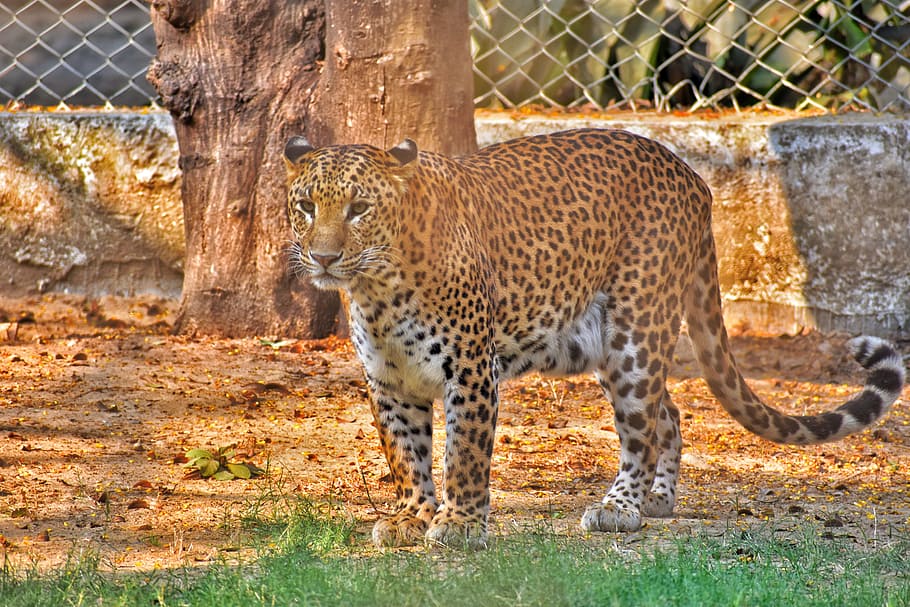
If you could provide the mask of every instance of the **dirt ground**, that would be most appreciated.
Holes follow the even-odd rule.
[[[47,569],[87,550],[101,555],[103,564],[115,570],[147,570],[199,564],[245,556],[236,518],[270,490],[278,489],[334,504],[361,520],[357,528],[367,533],[379,511],[388,511],[393,495],[370,414],[360,366],[345,340],[193,339],[169,335],[176,302],[148,298],[91,300],[55,295],[27,300],[0,300],[0,549],[10,565]],[[673,519],[648,519],[642,532],[603,535],[621,548],[646,539],[700,533],[719,534],[731,528],[761,528],[789,534],[811,525],[825,535],[848,537],[869,546],[910,535],[910,389],[876,428],[837,443],[797,449],[762,441],[735,424],[713,400],[685,348],[679,349],[669,388],[683,414],[684,453],[680,500]],[[560,380],[531,376],[503,388],[492,483],[494,534],[541,527],[575,535],[584,506],[600,499],[616,470],[618,444],[610,407],[591,378]],[[774,406],[793,413],[816,412],[836,406],[861,383],[860,368],[847,357],[842,337],[812,333],[796,336],[765,335],[738,327],[731,333],[740,364],[755,390]],[[270,478],[224,481],[187,478],[184,455],[191,448],[214,448],[236,443],[237,459],[270,468]],[[443,439],[437,411],[437,446]]]

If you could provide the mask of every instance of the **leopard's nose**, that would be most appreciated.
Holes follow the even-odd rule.
[[[317,253],[311,250],[309,253],[310,258],[318,265],[325,269],[329,268],[333,264],[339,261],[342,256],[342,252],[321,252]]]

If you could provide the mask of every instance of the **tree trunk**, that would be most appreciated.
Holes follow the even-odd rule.
[[[183,174],[183,196],[187,249],[182,299],[175,330],[181,333],[200,333],[230,336],[276,334],[306,337],[327,335],[334,327],[339,302],[334,294],[320,292],[290,276],[285,251],[290,229],[286,217],[282,150],[287,137],[304,130],[309,90],[318,82],[317,62],[323,57],[324,13],[320,0],[262,2],[258,0],[217,1],[157,0],[152,3],[152,19],[158,43],[158,55],[149,70],[149,78],[174,117]]]
[[[313,122],[308,132],[311,141],[317,145],[358,142],[389,148],[409,137],[417,142],[419,148],[450,154],[464,154],[475,150],[472,60],[470,55],[468,2],[464,0],[328,0],[327,6],[326,57],[325,68],[314,98]]]
[[[475,149],[466,2],[328,0],[328,20],[322,0],[152,0],[152,20],[158,43],[158,55],[149,70],[149,78],[173,116],[180,150],[187,249],[183,292],[175,332],[189,334],[321,337],[337,328],[339,305],[336,294],[321,292],[289,275],[286,250],[290,232],[285,209],[283,146],[290,135],[305,134],[315,143],[365,142],[389,147],[410,136],[425,148],[454,153]],[[332,52],[321,77],[319,72],[327,40]]]

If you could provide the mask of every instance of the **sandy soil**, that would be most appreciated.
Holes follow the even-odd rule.
[[[372,422],[359,365],[346,340],[305,341],[192,339],[169,335],[175,302],[145,298],[91,300],[57,296],[0,302],[0,549],[10,564],[51,568],[84,551],[94,551],[113,570],[145,570],[198,564],[246,555],[237,519],[275,488],[331,503],[361,520],[357,527],[366,533],[380,511],[388,511],[393,495]],[[869,431],[834,444],[795,449],[765,442],[741,429],[715,403],[684,348],[679,349],[669,388],[682,412],[685,449],[680,501],[673,519],[649,519],[642,532],[601,536],[624,547],[646,539],[756,527],[787,533],[813,526],[826,535],[848,537],[870,547],[910,533],[910,388],[884,421]],[[591,378],[580,377],[561,381],[532,376],[504,387],[494,463],[492,528],[497,535],[539,526],[574,535],[584,506],[599,499],[615,473],[618,443],[610,407]],[[847,357],[841,335],[773,336],[737,329],[732,343],[753,387],[774,406],[792,412],[817,412],[837,405],[861,383],[860,369]],[[191,448],[213,448],[236,443],[239,461],[249,461],[272,471],[268,478],[227,481],[186,478],[184,453]]]

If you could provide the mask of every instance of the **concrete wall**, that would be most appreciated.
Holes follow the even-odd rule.
[[[76,112],[72,113],[0,113],[0,268],[0,293],[11,297],[46,291],[98,294],[154,293],[172,297],[180,295],[184,241],[177,148],[170,117],[163,112],[143,113]]]
[[[715,195],[715,226],[728,323],[746,323],[755,328],[793,332],[803,327],[904,336],[910,334],[910,126],[910,119],[861,115],[803,118],[785,115],[744,115],[705,120],[689,117],[619,115],[548,117],[480,112],[476,121],[480,146],[517,136],[583,126],[621,128],[661,140],[688,162],[710,183]],[[93,294],[153,292],[171,296],[179,294],[183,240],[176,144],[166,114],[29,114],[0,114],[0,263],[9,270],[0,282],[0,292],[11,296],[48,289]]]

